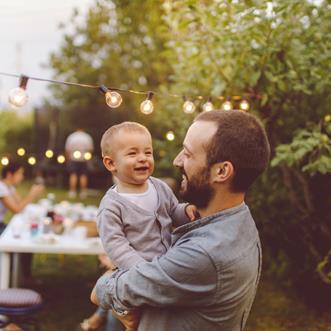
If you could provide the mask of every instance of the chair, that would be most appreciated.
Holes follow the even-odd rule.
[[[28,289],[16,288],[6,289],[0,290],[0,315],[5,315],[7,318],[4,320],[0,320],[0,328],[4,327],[11,323],[13,323],[19,326],[25,331],[31,331],[29,330],[39,331],[41,330],[39,322],[33,315],[41,309],[42,305],[42,299],[40,295],[36,292],[32,290]]]

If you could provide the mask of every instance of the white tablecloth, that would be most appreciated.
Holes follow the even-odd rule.
[[[26,221],[24,218],[24,214],[17,214],[12,219],[3,233],[0,238],[0,253],[1,258],[0,271],[0,289],[9,288],[10,274],[10,253],[14,253],[14,262],[15,260],[15,254],[22,253],[38,253],[69,254],[96,255],[104,253],[101,243],[99,238],[86,238],[82,239],[77,237],[68,235],[54,236],[52,242],[47,244],[48,240],[43,240],[43,237],[32,237],[29,231],[24,231],[19,238],[14,238],[13,233],[13,228],[16,222],[24,223]],[[14,265],[13,278],[17,279],[15,272],[18,272]]]

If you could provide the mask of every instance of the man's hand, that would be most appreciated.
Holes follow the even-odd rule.
[[[99,306],[99,304],[96,293],[96,288],[95,285],[91,293],[90,298],[91,302],[94,304]]]
[[[98,297],[97,299],[96,290],[96,284],[92,290],[90,297],[91,302],[94,303],[94,304],[99,306]],[[111,274],[115,271],[106,271],[104,274],[104,275],[107,274]]]
[[[192,221],[193,221],[200,217],[199,213],[195,205],[188,205],[185,207],[185,211],[191,222]]]
[[[136,331],[137,328],[139,324],[140,316],[140,310],[136,309],[135,309],[131,311],[130,311],[125,315],[121,315],[117,314],[113,309],[112,312],[112,313],[115,318],[121,321],[121,322],[125,327],[126,331]]]

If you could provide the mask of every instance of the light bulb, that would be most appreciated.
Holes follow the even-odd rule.
[[[52,150],[48,149],[47,151],[46,149],[45,156],[48,158],[52,158],[54,154],[54,152]]]
[[[26,152],[24,148],[18,148],[17,150],[17,154],[20,156],[24,156]]]
[[[5,166],[9,164],[9,160],[8,157],[2,157],[1,159],[1,163],[4,167]]]
[[[245,111],[249,110],[250,105],[249,104],[247,100],[243,99],[240,103],[239,108],[240,106],[240,109]]]
[[[229,111],[233,109],[232,104],[228,99],[227,101],[225,101],[222,105],[222,110]]]
[[[214,107],[211,101],[208,101],[202,105],[204,106],[202,107],[204,112],[208,112],[213,110],[214,108]]]
[[[20,87],[18,87],[13,89],[9,92],[9,96],[8,99],[11,104],[16,107],[21,107],[25,105],[27,103],[28,99],[28,95],[25,89]]]
[[[84,159],[87,160],[91,160],[92,156],[93,155],[89,152],[85,152],[87,153],[84,153]]]
[[[141,112],[147,115],[152,113],[154,109],[154,108],[153,104],[151,100],[146,100],[141,103],[140,108]]]
[[[169,131],[168,133],[167,131],[166,138],[168,141],[173,141],[175,138],[175,136],[173,132],[172,131]]]
[[[80,159],[81,157],[81,152],[79,151],[74,151],[73,154],[74,159]]]
[[[31,165],[35,165],[36,163],[36,158],[34,157],[29,157],[28,159],[28,163]]]
[[[65,161],[65,157],[62,155],[58,155],[57,160],[57,161],[59,164],[63,164]]]
[[[147,115],[152,113],[154,109],[154,108],[153,104],[151,100],[154,94],[153,92],[149,91],[147,95],[147,99],[142,102],[140,106],[140,108],[141,112]]]
[[[107,91],[105,94],[105,98],[107,105],[111,108],[116,108],[120,106],[122,102],[122,98],[120,94],[118,92],[114,91]]]
[[[194,112],[196,107],[195,108],[195,104],[191,101],[187,100],[188,101],[185,101],[183,105],[183,109],[184,113],[189,114],[193,113]]]

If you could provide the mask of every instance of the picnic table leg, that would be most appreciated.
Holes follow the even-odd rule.
[[[1,252],[0,255],[1,262],[0,271],[0,276],[1,274],[0,281],[0,289],[5,289],[9,288],[10,268],[10,254],[6,252]]]
[[[12,287],[16,288],[19,287],[19,283],[20,279],[19,280],[20,270],[20,253],[13,253],[13,264],[12,281]]]

